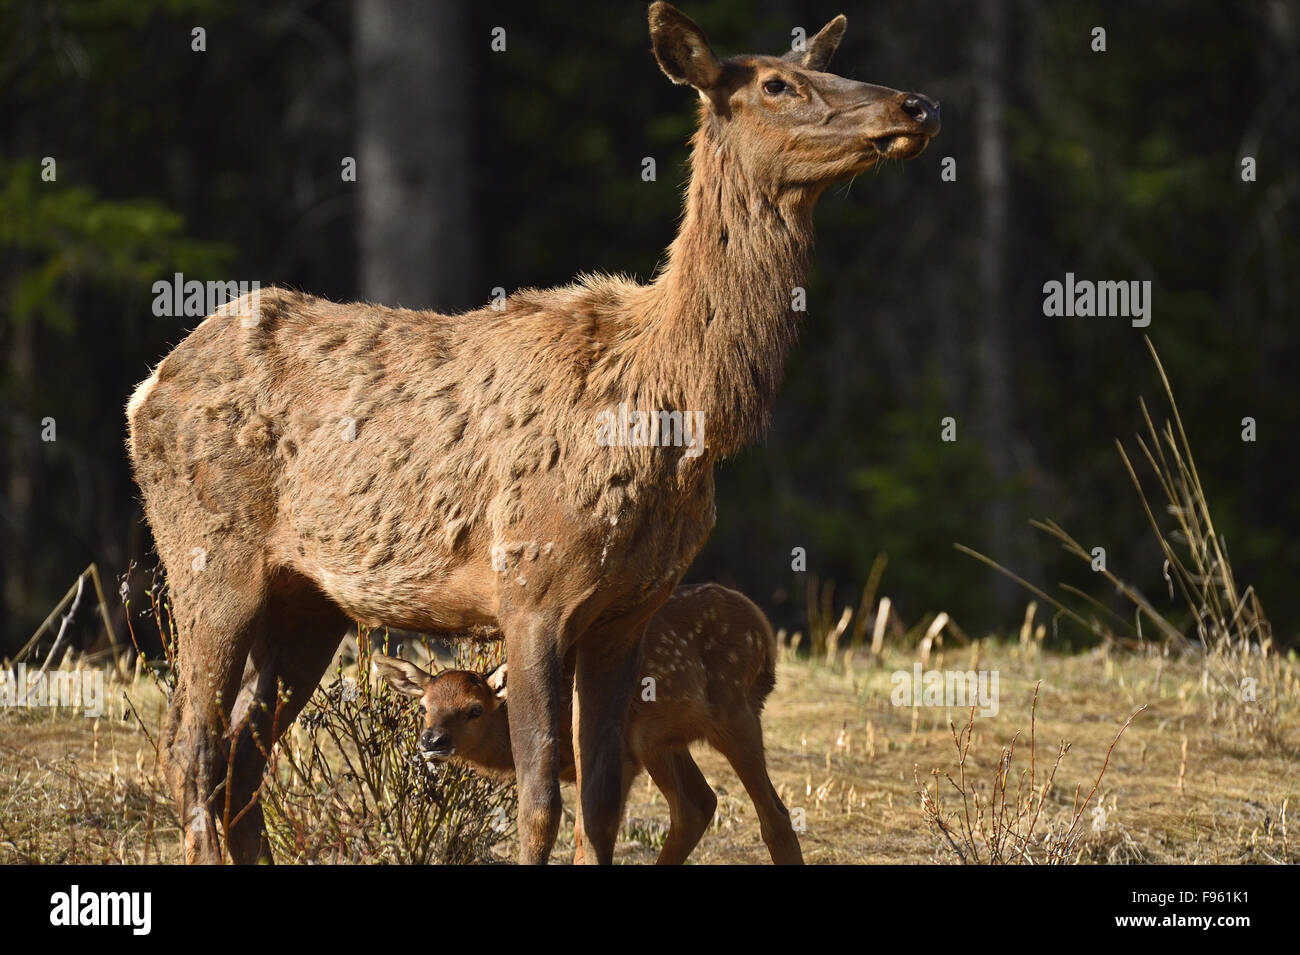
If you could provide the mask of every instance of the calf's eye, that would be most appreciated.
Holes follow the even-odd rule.
[[[481,704],[475,703],[468,710],[466,715],[468,720],[474,720],[481,716],[483,712],[483,708]]]

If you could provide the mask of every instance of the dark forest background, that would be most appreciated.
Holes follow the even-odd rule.
[[[1113,444],[1141,429],[1140,395],[1163,417],[1160,389],[1141,331],[1122,319],[1044,317],[1042,283],[1052,279],[1152,280],[1155,306],[1148,333],[1170,373],[1215,518],[1241,580],[1255,585],[1281,639],[1294,641],[1300,609],[1300,495],[1295,494],[1300,271],[1300,3],[1290,0],[1115,3],[1012,0],[682,0],[721,53],[785,51],[795,26],[812,33],[839,11],[850,20],[834,71],[942,100],[944,131],[921,159],[870,173],[822,198],[808,315],[767,440],[718,472],[718,528],[689,575],[740,586],[785,626],[803,625],[808,577],[838,583],[836,603],[854,602],[878,554],[889,556],[881,587],[907,621],[943,609],[973,635],[1018,623],[1026,594],[952,547],[957,541],[989,554],[1045,587],[1069,581],[1109,600],[1087,568],[1028,527],[1030,517],[1053,517],[1166,608],[1161,554]],[[493,289],[561,284],[583,269],[651,276],[676,227],[695,97],[662,76],[649,51],[644,4],[362,0],[0,0],[0,528],[0,654],[22,644],[90,560],[112,577],[154,563],[123,448],[125,402],[135,384],[198,320],[154,317],[152,283],[172,277],[285,284],[330,297],[455,310],[486,303]],[[807,573],[791,571],[791,548],[807,548]],[[957,419],[958,441],[939,440],[943,417]],[[1241,158],[1256,159],[1257,181],[1242,182]],[[941,181],[943,157],[956,158],[957,181]],[[1242,441],[1242,418],[1257,419],[1257,441]],[[345,156],[357,159],[357,182],[340,176]],[[645,156],[657,159],[657,181],[642,181]],[[1106,52],[1093,52],[1093,27],[1106,28]],[[56,181],[41,178],[45,156],[56,160]],[[193,28],[205,29],[205,51],[193,50]]]

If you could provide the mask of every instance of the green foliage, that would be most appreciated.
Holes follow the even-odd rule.
[[[992,611],[987,594],[973,595],[965,576],[936,572],[936,556],[946,562],[954,542],[969,538],[977,525],[971,520],[979,511],[936,504],[958,495],[980,502],[1006,490],[996,486],[989,471],[984,450],[973,435],[965,433],[970,423],[958,421],[955,442],[940,441],[941,419],[947,416],[941,382],[931,376],[918,406],[893,408],[882,415],[875,462],[846,475],[856,498],[849,511],[861,526],[874,531],[853,536],[852,582],[865,582],[877,553],[889,555],[886,592],[909,623],[928,611],[942,611],[958,605],[966,609],[967,617]]]
[[[232,253],[229,244],[198,241],[184,236],[182,218],[155,200],[113,201],[99,198],[92,189],[42,181],[40,166],[30,161],[0,166],[0,255],[12,264],[0,292],[7,316],[15,322],[36,318],[68,335],[78,331],[71,304],[72,287],[84,285],[109,294],[138,294],[156,279],[171,272],[210,273],[228,262]]]

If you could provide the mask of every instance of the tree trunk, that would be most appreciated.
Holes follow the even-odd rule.
[[[980,431],[985,441],[996,489],[986,513],[989,553],[997,561],[1012,561],[1012,506],[1008,485],[1012,477],[1013,437],[1011,419],[1012,364],[1009,354],[1009,314],[1006,278],[1008,200],[1008,170],[1004,123],[1005,69],[1005,0],[980,0],[977,35],[974,47],[976,172],[979,190],[981,236],[978,269],[980,296],[977,353]],[[1015,599],[1014,584],[997,574],[994,593],[998,612],[1009,611]]]
[[[468,17],[463,0],[355,0],[353,10],[357,48],[358,120],[357,184],[359,188],[359,278],[363,298],[394,306],[456,310],[487,299],[489,293],[472,287],[473,243],[470,203]]]
[[[0,654],[11,652],[27,638],[26,627],[33,615],[30,572],[33,551],[32,530],[33,492],[37,478],[37,447],[40,422],[32,413],[38,331],[35,318],[29,315],[21,321],[11,322],[8,362],[10,408],[8,426],[12,429],[7,448],[8,452],[5,479],[5,523],[3,608],[4,622],[0,634]]]

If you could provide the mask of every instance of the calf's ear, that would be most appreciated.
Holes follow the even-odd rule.
[[[372,655],[372,673],[389,683],[395,691],[409,697],[421,698],[433,677],[417,666],[399,658],[391,657],[377,652]]]
[[[485,676],[485,680],[489,687],[495,691],[498,698],[505,701],[507,695],[506,685],[507,669],[507,663],[502,663]]]

